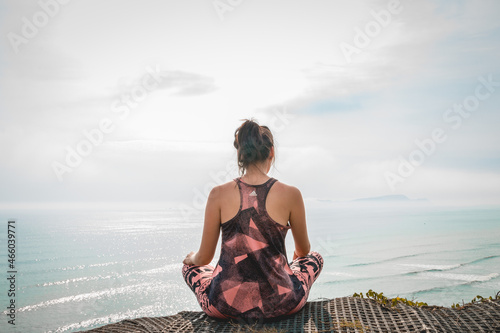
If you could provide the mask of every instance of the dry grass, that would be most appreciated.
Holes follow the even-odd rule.
[[[237,324],[230,322],[233,327],[233,332],[238,333],[285,333],[285,331],[281,330],[276,329],[278,328],[272,327],[262,327],[262,324],[256,323],[252,325],[245,325]]]

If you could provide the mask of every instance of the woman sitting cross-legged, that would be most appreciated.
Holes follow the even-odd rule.
[[[184,265],[182,271],[185,281],[195,294],[202,309],[207,315],[217,318],[255,320],[274,318],[295,313],[305,305],[312,285],[319,275],[323,266],[323,258],[319,253],[310,251],[305,215],[304,203],[300,192],[297,188],[287,185],[267,176],[274,159],[274,144],[273,137],[268,127],[262,126],[251,120],[246,120],[235,132],[234,146],[237,150],[238,164],[242,176],[212,189],[207,201],[202,239],[198,252],[190,252],[183,261]],[[293,261],[288,263],[285,246],[285,238],[289,228],[292,233],[295,245]],[[222,243],[219,261],[215,267],[208,265],[213,258],[221,229],[222,231]]]

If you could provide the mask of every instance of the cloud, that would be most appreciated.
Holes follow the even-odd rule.
[[[174,152],[187,152],[191,153],[212,152],[228,152],[224,147],[224,142],[196,141],[183,141],[179,140],[177,141],[155,140],[115,140],[106,142],[106,146],[114,150],[131,153],[144,152],[159,152],[163,153]]]
[[[177,91],[171,95],[178,96],[193,96],[206,94],[217,90],[217,87],[213,78],[198,74],[176,70],[174,71],[161,71],[160,76],[162,77],[162,81],[159,86],[159,89],[170,89]]]
[[[254,117],[275,130],[278,158],[274,176],[300,188],[305,196],[337,200],[390,194],[383,175],[397,166],[399,156],[405,157],[416,148],[415,140],[427,138],[435,127],[443,127],[449,137],[399,189],[406,196],[470,203],[470,198],[491,202],[500,196],[499,191],[488,185],[488,179],[497,182],[500,151],[497,130],[500,89],[463,122],[460,130],[453,130],[443,119],[444,111],[474,92],[478,76],[491,74],[499,81],[498,57],[500,49],[498,12],[500,5],[497,1],[402,1],[403,10],[348,64],[339,47],[340,42],[352,43],[357,27],[363,29],[373,18],[371,11],[379,12],[387,8],[387,0],[368,1],[359,0],[350,2],[319,1],[308,3],[278,1],[264,5],[254,3],[238,7],[222,23],[209,3],[205,5],[127,2],[124,6],[118,2],[72,2],[15,56],[5,39],[0,84],[0,148],[3,153],[0,180],[16,199],[43,200],[169,200],[178,196],[190,201],[195,187],[212,183],[208,172],[225,170],[226,163],[233,162],[232,136],[241,119]],[[64,161],[66,145],[74,146],[85,138],[82,131],[94,129],[105,116],[113,119],[117,127],[61,185],[49,167],[52,160]],[[149,68],[160,81],[124,120],[112,110],[117,100],[123,108],[127,97],[142,84]],[[36,5],[10,2],[1,25],[2,33],[19,30],[22,16],[30,16],[40,8]],[[293,116],[284,120],[272,113],[275,105],[284,105]],[[2,193],[0,201],[9,199],[9,193]]]

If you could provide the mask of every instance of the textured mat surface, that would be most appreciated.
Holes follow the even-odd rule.
[[[330,332],[417,332],[425,333],[446,332],[489,332],[500,333],[500,300],[472,304],[460,309],[433,307],[416,308],[401,304],[389,309],[372,300],[349,297],[328,300],[308,302],[302,311],[294,315],[275,322],[249,324],[241,322],[234,322],[220,321],[212,319],[201,312],[181,312],[175,315],[164,317],[147,317],[121,321],[117,323],[86,331],[94,333],[130,333],[149,332],[153,333],[166,332],[214,332],[218,333],[229,332]]]

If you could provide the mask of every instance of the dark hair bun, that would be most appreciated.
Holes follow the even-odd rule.
[[[267,126],[261,126],[256,122],[252,120],[245,120],[243,124],[235,131],[235,135],[234,146],[237,150],[238,166],[242,175],[248,166],[256,163],[265,161],[269,157],[271,149],[274,144],[272,133]]]

